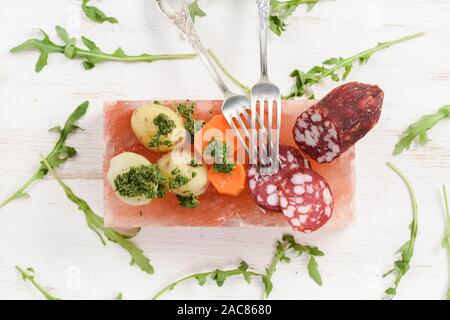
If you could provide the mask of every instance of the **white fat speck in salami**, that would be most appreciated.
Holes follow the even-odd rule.
[[[282,207],[286,202],[284,198],[279,199],[278,185],[291,170],[296,170],[304,168],[310,168],[309,162],[296,148],[289,146],[281,145],[279,154],[280,162],[280,170],[276,174],[269,176],[260,176],[258,169],[254,166],[250,167],[247,173],[250,193],[254,196],[258,205],[266,209],[281,212],[280,201]]]
[[[281,204],[282,212],[285,216],[290,224],[294,229],[304,233],[309,233],[315,231],[323,226],[329,220],[332,215],[334,207],[334,201],[332,193],[325,179],[310,169],[302,168],[290,172],[278,185],[278,191]]]
[[[256,186],[256,180],[254,179],[249,179],[249,186],[251,190],[254,190]]]

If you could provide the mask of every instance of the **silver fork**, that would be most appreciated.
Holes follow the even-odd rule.
[[[258,156],[260,171],[262,175],[268,175],[276,173],[279,168],[279,147],[281,120],[281,90],[269,80],[267,64],[267,43],[268,21],[270,2],[269,0],[256,0],[258,7],[259,22],[260,26],[259,30],[260,50],[261,76],[260,81],[252,87],[251,94],[251,114],[252,128],[256,128],[256,122],[259,127],[258,138]],[[267,129],[265,125],[265,116],[266,112],[265,103],[267,103]],[[273,123],[273,110],[275,104],[275,127]],[[258,102],[259,104],[259,116],[257,109]]]
[[[214,66],[195,29],[186,4],[183,0],[155,0],[158,7],[165,17],[173,23],[181,32],[195,50],[207,68],[210,74],[224,95],[224,101],[221,108],[223,114],[241,144],[249,155],[252,160],[255,148],[250,131],[251,119],[248,113],[251,105],[250,100],[246,96],[233,93],[227,86]],[[248,146],[246,142],[246,138],[249,142]],[[239,126],[239,129],[236,125],[236,122]]]

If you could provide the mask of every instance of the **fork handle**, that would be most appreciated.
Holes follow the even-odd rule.
[[[264,80],[268,80],[267,53],[267,41],[268,25],[268,21],[270,5],[270,0],[255,0],[258,6],[259,24],[260,28],[259,29],[260,51],[261,78]]]
[[[190,16],[189,11],[184,0],[154,0],[158,7],[165,17],[175,25],[190,44],[204,63],[212,77],[226,98],[232,94],[219,74],[201,41],[195,29],[194,24]]]

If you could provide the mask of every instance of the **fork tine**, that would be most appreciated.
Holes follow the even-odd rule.
[[[242,120],[241,115],[245,115],[247,113],[245,112],[241,113],[237,113],[236,118],[237,121],[241,128],[241,129],[244,133],[245,137],[249,140],[251,139],[251,137],[246,125],[244,123]]]
[[[259,109],[259,122],[260,126],[259,131],[259,143],[258,147],[259,153],[259,162],[263,165],[268,165],[269,161],[266,144],[267,142],[267,130],[264,122],[265,114],[264,109],[265,111],[265,102],[264,98],[259,99],[259,101],[260,106]]]
[[[270,99],[267,100],[268,104],[268,114],[267,118],[268,123],[267,128],[267,150],[268,156],[273,157],[274,153],[274,151],[272,141],[272,132],[273,126],[272,128],[273,112],[272,114],[273,109],[273,105],[274,101]]]
[[[253,118],[253,112],[256,108],[256,104],[252,101],[251,114],[251,118],[248,113],[249,112],[244,112],[243,115],[244,119],[247,121],[247,125],[244,126],[250,128],[249,131],[250,138],[249,139],[250,148],[249,157],[250,164],[255,164],[256,162],[256,142],[255,144],[256,136],[255,124],[256,120],[254,116]]]
[[[258,117],[256,110],[256,99],[251,99],[251,131],[252,139],[250,140],[251,144],[251,151],[249,156],[250,156],[249,160],[252,165],[257,163],[256,159],[257,159],[256,139],[257,139],[256,121]]]
[[[272,150],[272,162],[274,170],[277,171],[279,168],[279,152],[280,138],[281,118],[281,99],[278,97],[275,102],[277,104],[275,105],[276,111],[276,122],[275,137],[275,141],[274,150]]]
[[[234,134],[238,139],[240,143],[245,149],[247,153],[249,153],[249,149],[245,141],[245,137],[244,139],[235,124],[231,115],[226,114],[225,117],[232,129]],[[240,119],[239,115],[236,119]],[[242,123],[242,120],[241,121]]]

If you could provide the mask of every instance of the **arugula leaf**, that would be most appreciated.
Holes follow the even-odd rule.
[[[76,39],[70,37],[65,29],[57,25],[55,28],[59,38],[63,41],[64,45],[59,45],[50,40],[48,34],[40,30],[43,35],[43,39],[30,39],[10,50],[11,54],[27,50],[36,50],[40,52],[39,58],[34,71],[39,72],[47,65],[49,54],[55,53],[64,54],[69,59],[80,59],[84,60],[82,64],[86,70],[90,70],[100,63],[108,61],[135,62],[151,62],[159,60],[168,60],[194,58],[196,54],[168,54],[154,55],[145,53],[140,55],[127,55],[120,46],[114,53],[105,53],[91,40],[85,37],[81,37],[82,42],[86,48],[78,48]]]
[[[58,168],[65,162],[76,155],[76,150],[72,147],[66,145],[65,143],[70,134],[79,128],[76,123],[85,115],[90,102],[86,101],[79,105],[75,110],[67,119],[63,128],[58,126],[49,130],[59,134],[59,138],[56,143],[52,151],[45,158],[48,163],[54,168]],[[47,175],[48,171],[45,165],[41,162],[40,166],[36,172],[18,190],[0,203],[0,208],[4,207],[10,202],[16,199],[28,197],[30,196],[26,193],[26,189],[34,182],[41,179]]]
[[[202,17],[206,16],[206,14],[199,6],[199,0],[195,0],[187,7],[189,8],[189,12],[193,22],[195,23],[196,17]]]
[[[442,241],[442,248],[447,250],[448,256],[448,262],[450,266],[450,207],[447,192],[447,190],[445,186],[443,186],[444,211],[445,213],[446,231],[444,239]],[[450,300],[450,281],[449,281],[447,293],[447,300]]]
[[[124,294],[120,293],[116,296],[115,300],[123,300],[123,295]]]
[[[182,283],[193,279],[197,280],[200,286],[203,286],[207,281],[209,277],[216,282],[220,288],[228,278],[237,276],[242,275],[246,282],[250,283],[252,277],[259,277],[263,275],[249,270],[249,265],[244,261],[242,261],[238,268],[229,270],[215,270],[210,272],[206,272],[194,274],[188,276],[174,282],[170,284],[157,293],[151,300],[156,300],[169,291],[173,290],[177,286]]]
[[[321,287],[323,283],[320,273],[318,269],[318,264],[315,257],[321,257],[325,255],[319,248],[315,247],[304,245],[297,243],[292,235],[283,235],[283,241],[287,241],[289,244],[288,250],[289,249],[295,250],[299,257],[303,254],[309,255],[309,259],[307,267],[310,278],[316,282]]]
[[[355,62],[359,62],[360,65],[366,64],[373,54],[379,51],[390,47],[397,44],[423,36],[425,33],[418,33],[395,40],[386,42],[381,42],[376,46],[348,58],[331,58],[323,61],[321,66],[315,66],[306,72],[301,71],[297,69],[291,72],[290,77],[295,79],[295,85],[291,92],[282,98],[291,99],[295,97],[301,97],[305,95],[310,99],[314,99],[314,93],[312,89],[312,86],[319,83],[322,79],[329,78],[336,82],[346,79],[351,71]],[[339,75],[341,71],[343,75]]]
[[[108,22],[114,24],[118,23],[118,21],[116,18],[107,16],[103,11],[96,7],[92,6],[88,6],[88,2],[92,0],[82,0],[82,6],[81,4],[82,9],[87,17],[91,20],[95,22],[101,23]]]
[[[286,30],[287,25],[285,21],[288,17],[292,15],[299,6],[306,3],[308,11],[312,9],[316,5],[319,0],[290,0],[286,1],[272,0],[270,2],[271,8],[269,18],[269,27],[271,31],[275,34],[279,36]]]
[[[414,252],[414,248],[418,230],[418,207],[416,198],[415,193],[413,189],[411,184],[408,179],[395,165],[391,163],[387,163],[388,167],[390,167],[404,182],[408,189],[411,200],[412,206],[413,216],[413,220],[409,226],[410,234],[410,239],[395,253],[400,254],[400,258],[394,262],[394,268],[384,274],[383,277],[385,277],[391,274],[395,274],[396,276],[393,286],[389,287],[385,292],[388,299],[393,299],[397,293],[398,287],[402,279],[410,269],[410,262],[413,257]]]
[[[79,210],[83,212],[86,220],[87,225],[99,238],[103,245],[106,245],[104,237],[110,241],[116,243],[128,252],[132,258],[131,265],[135,264],[143,271],[149,274],[153,274],[154,272],[153,266],[150,264],[150,260],[145,256],[142,250],[129,241],[127,236],[122,235],[113,229],[105,227],[103,218],[97,215],[90,207],[87,202],[76,195],[73,192],[59,177],[52,166],[47,160],[43,158],[43,163],[62,188],[69,200],[76,204]]]
[[[273,289],[273,285],[272,278],[278,264],[283,261],[286,262],[290,262],[290,258],[286,256],[286,252],[288,245],[285,241],[281,242],[277,241],[276,247],[276,251],[271,263],[265,270],[265,274],[261,277],[264,285],[264,289],[263,298],[268,298],[271,293]]]
[[[49,292],[36,282],[35,277],[35,273],[34,269],[30,267],[25,270],[18,266],[14,266],[21,275],[24,281],[28,281],[44,296],[46,300],[59,300],[61,299],[55,297],[49,293]]]
[[[419,145],[423,146],[430,141],[428,135],[428,131],[436,125],[442,120],[446,118],[450,118],[450,105],[447,105],[440,108],[437,113],[430,115],[423,116],[421,119],[409,126],[407,130],[403,134],[401,138],[395,147],[394,151],[394,155],[400,154],[405,150],[409,150],[413,141],[418,138]]]

